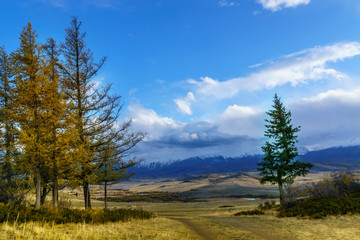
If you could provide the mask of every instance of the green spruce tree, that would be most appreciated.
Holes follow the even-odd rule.
[[[295,159],[298,155],[298,150],[296,146],[297,141],[297,137],[296,133],[300,131],[300,127],[294,127],[291,122],[291,112],[286,110],[280,98],[275,94],[272,107],[274,108],[267,113],[270,119],[266,119],[267,124],[265,125],[266,129],[264,136],[268,138],[266,139],[265,146],[261,147],[264,154],[263,160],[258,165],[258,170],[261,176],[260,183],[266,183],[277,184],[279,189],[281,206],[284,206],[285,201],[284,190],[285,185],[292,184],[297,176],[305,176],[313,165],[309,163],[305,163]]]

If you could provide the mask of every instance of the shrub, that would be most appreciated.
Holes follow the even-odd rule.
[[[349,195],[337,198],[314,198],[304,199],[299,201],[293,206],[286,209],[280,209],[278,216],[281,217],[305,217],[317,219],[319,218],[323,218],[330,215],[339,215],[360,213],[360,193],[354,193]]]
[[[223,206],[219,206],[219,208],[232,208],[236,206],[231,205],[221,205]]]
[[[307,190],[308,196],[310,197],[296,201],[291,205],[279,210],[279,217],[296,217],[323,218],[330,215],[338,215],[360,213],[360,197],[359,193],[360,187],[359,183],[351,173],[341,172],[336,172],[330,175],[325,175],[323,179],[317,183],[313,183]]]
[[[275,200],[270,201],[269,200],[265,201],[265,202],[258,205],[258,208],[262,210],[268,210],[273,208],[274,206],[275,208],[276,202]]]
[[[22,179],[18,178],[14,178],[9,182],[3,179],[0,180],[0,202],[2,203],[6,203],[18,205],[22,204],[25,202],[25,198],[26,194],[28,191],[28,184],[27,179],[23,178]]]
[[[268,200],[258,205],[257,209],[243,211],[237,212],[239,213],[234,214],[234,216],[249,215],[260,215],[265,214],[265,211],[274,208],[276,205],[276,201],[274,200],[270,201]]]
[[[308,192],[311,197],[318,198],[336,198],[344,196],[350,194],[359,190],[360,188],[360,184],[351,173],[343,172],[336,172],[330,175],[325,175],[323,179],[317,183],[314,183],[309,187]]]
[[[255,209],[251,210],[241,211],[235,214],[234,215],[234,216],[249,215],[263,215],[264,213],[264,211],[260,209]]]

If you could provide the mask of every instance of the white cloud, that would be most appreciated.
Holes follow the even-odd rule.
[[[334,63],[360,54],[360,42],[348,42],[346,43],[339,43],[332,45],[311,48],[292,54],[285,56],[281,60],[271,64],[267,67],[260,71],[252,74],[247,77],[240,78],[236,78],[221,82],[209,77],[203,77],[200,82],[192,79],[187,82],[197,87],[196,88],[197,93],[203,95],[211,95],[221,99],[234,97],[240,90],[252,91],[264,89],[271,89],[282,85],[289,84],[295,86],[301,83],[305,84],[310,81],[333,78],[338,79],[346,78],[345,74],[334,69],[326,67],[330,63]]]
[[[229,107],[218,119],[211,121],[199,121],[191,123],[187,123],[177,122],[170,118],[159,116],[154,110],[145,108],[138,104],[128,106],[129,114],[133,121],[133,130],[141,130],[148,133],[145,141],[141,142],[137,148],[137,156],[142,157],[149,161],[164,161],[182,159],[195,156],[208,156],[221,155],[230,157],[240,156],[244,154],[252,154],[259,153],[260,149],[260,139],[253,134],[249,134],[257,123],[254,119],[259,119],[257,110],[249,107],[245,107],[234,105]]]
[[[243,117],[256,115],[257,112],[252,108],[247,106],[239,106],[235,104],[236,105],[229,106],[225,111],[223,115],[228,117],[232,117],[237,116]]]
[[[174,100],[174,101],[177,105],[180,111],[185,114],[190,115],[192,114],[191,104],[196,100],[194,94],[191,92],[189,92],[185,98],[179,98]]]
[[[315,103],[322,104],[326,103],[330,101],[331,102],[335,101],[350,104],[359,104],[360,102],[360,90],[359,88],[351,91],[347,91],[342,89],[330,90],[326,92],[320,93],[317,95],[313,97],[307,98],[305,98],[301,101],[304,103]]]
[[[221,0],[217,3],[219,3],[219,6],[224,7],[230,7],[239,6],[239,3],[235,2],[236,1]]]
[[[323,148],[337,146],[355,145],[360,143],[360,126],[359,122],[360,116],[360,87],[349,91],[341,89],[327,91],[310,98],[305,98],[290,106],[293,114],[293,119],[296,125],[300,125],[301,129],[299,136],[301,140],[299,143],[309,149]]]
[[[174,130],[181,129],[184,125],[183,123],[174,121],[173,119],[166,117],[162,117],[157,114],[154,110],[145,108],[138,104],[133,104],[128,107],[129,114],[132,119],[134,128],[144,131],[148,133],[147,140],[152,140],[157,139],[165,135]]]
[[[264,112],[258,109],[253,108],[245,106],[232,105],[227,108],[216,121],[220,132],[231,135],[244,135],[254,137],[261,137],[263,134],[263,126]]]
[[[264,8],[273,11],[278,11],[284,8],[293,7],[295,7],[299,5],[306,5],[310,3],[310,0],[257,0],[263,7]]]

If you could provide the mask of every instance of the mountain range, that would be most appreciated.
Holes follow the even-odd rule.
[[[131,171],[136,171],[135,178],[176,178],[201,175],[202,174],[218,174],[256,171],[257,166],[256,163],[260,162],[262,158],[262,155],[246,155],[246,156],[226,158],[222,156],[206,157],[194,157],[169,163],[165,163],[153,162],[149,164],[141,164],[129,170]],[[308,162],[315,164],[311,171],[355,171],[360,169],[360,146],[352,146],[348,147],[337,147],[314,151],[310,151],[298,156],[299,161]]]

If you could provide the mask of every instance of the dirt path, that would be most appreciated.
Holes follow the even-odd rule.
[[[168,217],[171,219],[182,222],[183,223],[190,229],[196,233],[201,238],[205,240],[214,240],[218,239],[216,234],[215,234],[212,232],[207,228],[201,224],[198,223],[193,221],[189,218],[175,217]]]
[[[253,234],[261,239],[268,240],[275,239],[277,239],[272,237],[274,236],[269,236],[269,235],[268,231],[265,231],[247,223],[241,222],[238,225],[239,229],[249,232]]]
[[[278,236],[277,236],[272,229],[267,227],[263,225],[260,226],[257,221],[251,218],[232,218],[212,217],[207,217],[207,218],[219,223],[220,224],[225,224],[250,233],[258,238],[255,239],[258,239],[269,240],[274,239],[283,239]]]

